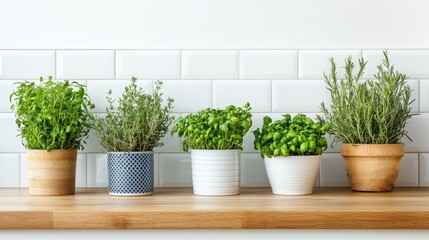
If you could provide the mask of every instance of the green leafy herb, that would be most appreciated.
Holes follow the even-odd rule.
[[[345,78],[338,81],[336,66],[333,59],[330,59],[331,65],[331,71],[330,75],[324,74],[325,81],[330,92],[332,101],[329,110],[322,101],[321,107],[324,117],[332,126],[330,133],[335,135],[335,142],[369,144],[382,144],[399,143],[401,138],[405,135],[409,138],[405,129],[406,123],[413,115],[410,106],[415,99],[410,100],[412,91],[406,83],[407,75],[394,71],[394,67],[390,64],[386,50],[384,56],[383,64],[378,66],[378,73],[374,75],[375,79],[366,81],[361,79],[365,69],[367,62],[362,59],[359,60],[359,69],[356,75],[353,75],[354,65],[350,56],[345,62]]]
[[[148,94],[143,91],[141,87],[137,87],[136,83],[137,79],[133,77],[130,85],[126,87],[119,101],[118,107],[115,109],[114,104],[115,100],[111,97],[112,91],[108,92],[107,100],[109,105],[106,109],[107,113],[106,117],[97,117],[94,123],[94,127],[100,139],[100,143],[106,151],[127,152],[131,152],[152,151],[154,147],[164,146],[160,140],[167,132],[169,126],[175,118],[170,115],[173,105],[174,99],[168,98],[166,106],[163,106],[163,101],[161,89],[162,85],[162,81],[156,81],[154,90],[152,94]]]
[[[62,81],[53,81],[51,75],[46,82],[40,77],[40,85],[33,82],[26,81],[19,84],[15,91],[10,96],[11,108],[16,114],[16,123],[23,139],[23,145],[28,149],[40,149],[49,151],[53,149],[82,149],[91,127],[90,120],[91,116],[87,108],[95,108],[85,90],[84,86],[76,82]]]
[[[327,147],[327,141],[324,136],[330,128],[330,124],[325,124],[324,121],[315,122],[310,118],[303,114],[298,114],[292,119],[290,114],[285,114],[281,120],[276,120],[273,124],[271,118],[267,116],[264,116],[262,130],[256,129],[253,133],[255,137],[254,146],[256,150],[260,150],[262,157],[266,156],[270,158],[280,156],[303,155],[320,155]]]
[[[177,132],[180,137],[184,136],[183,147],[184,152],[189,150],[187,149],[207,149],[211,150],[238,149],[242,149],[243,139],[244,135],[248,132],[252,124],[251,116],[252,116],[250,112],[251,108],[248,102],[244,107],[229,106],[224,109],[211,109],[209,108],[201,111],[196,114],[190,114],[185,117],[179,119],[177,123],[173,128],[171,133],[172,135]]]

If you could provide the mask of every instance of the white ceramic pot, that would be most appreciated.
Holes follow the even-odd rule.
[[[236,195],[240,193],[240,150],[191,150],[192,175],[194,195]]]
[[[267,158],[266,156],[264,161],[269,180],[274,194],[289,195],[300,195],[311,194],[315,180],[318,174],[321,155],[313,155],[309,156],[299,156],[277,157]]]

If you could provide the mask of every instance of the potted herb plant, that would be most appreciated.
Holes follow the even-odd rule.
[[[338,80],[336,65],[331,57],[331,73],[324,75],[326,84],[331,96],[330,109],[323,102],[321,108],[325,118],[332,126],[330,133],[335,134],[335,140],[342,143],[342,154],[344,158],[347,173],[352,190],[376,192],[383,191],[391,191],[399,173],[400,161],[404,154],[404,146],[400,139],[404,136],[408,137],[405,127],[408,120],[413,116],[410,105],[413,101],[411,95],[412,91],[406,82],[407,76],[395,70],[389,59],[386,51],[384,51],[384,59],[382,64],[378,66],[378,73],[374,75],[375,80],[361,80],[367,63],[364,59],[359,59],[359,69],[354,76],[354,65],[350,56],[345,62],[345,79]]]
[[[290,114],[285,114],[281,120],[278,120],[273,123],[271,117],[264,116],[262,129],[257,129],[253,132],[255,137],[254,146],[256,150],[260,150],[261,156],[264,160],[267,173],[272,190],[274,194],[291,195],[300,195],[312,193],[313,186],[318,173],[321,155],[327,147],[327,141],[324,136],[329,129],[329,125],[325,125],[323,120],[314,122],[312,119],[303,114],[298,114],[292,119]]]
[[[50,76],[46,82],[41,77],[39,83],[26,81],[18,84],[17,88],[10,96],[11,108],[16,114],[16,121],[23,143],[27,150],[29,185],[30,195],[58,195],[73,194],[75,190],[75,179],[77,150],[82,149],[91,127],[88,109],[94,107],[85,91],[85,87],[77,82],[61,81],[53,81]]]
[[[250,112],[251,108],[249,102],[245,106],[241,107],[229,106],[224,109],[206,109],[201,111],[196,114],[190,114],[185,117],[180,118],[172,130],[172,134],[177,132],[180,137],[184,137],[183,146],[184,151],[191,151],[192,174],[193,188],[194,194],[201,195],[235,195],[240,193],[240,152],[242,149],[243,139],[244,135],[248,132],[252,124],[251,116]]]
[[[133,77],[129,86],[126,86],[121,98],[119,98],[118,105],[115,109],[114,100],[111,95],[112,91],[110,90],[107,97],[108,102],[107,113],[106,117],[96,117],[94,123],[94,127],[99,137],[101,145],[108,153],[108,182],[109,194],[114,195],[130,196],[137,195],[149,195],[153,193],[154,175],[154,157],[153,148],[164,145],[160,140],[167,132],[169,126],[175,118],[170,116],[174,100],[170,98],[167,99],[167,103],[164,107],[161,89],[162,85],[162,81],[155,81],[155,88],[152,94],[145,93],[136,83],[137,79]]]

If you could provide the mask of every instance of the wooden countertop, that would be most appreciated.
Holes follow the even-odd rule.
[[[298,196],[288,196],[272,195],[270,188],[243,188],[241,195],[222,197],[193,196],[191,188],[157,188],[154,195],[141,197],[117,197],[108,195],[105,188],[90,188],[88,189],[77,189],[76,195],[50,197],[29,195],[27,189],[0,189],[0,229],[190,229],[429,229],[429,188],[396,188],[391,193],[364,193],[352,192],[347,188],[316,188],[312,195]]]

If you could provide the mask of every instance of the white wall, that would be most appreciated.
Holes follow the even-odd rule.
[[[25,151],[17,134],[8,98],[14,82],[51,75],[58,79],[76,79],[87,85],[88,91],[97,107],[93,113],[102,114],[105,106],[105,93],[111,88],[118,96],[132,75],[139,77],[141,86],[148,90],[153,89],[153,80],[164,79],[164,94],[176,98],[174,114],[180,116],[208,107],[222,107],[228,104],[242,105],[247,101],[251,102],[254,114],[254,128],[260,125],[264,114],[279,118],[282,113],[304,112],[314,117],[319,111],[319,103],[328,99],[321,74],[328,69],[328,58],[333,55],[340,65],[349,54],[356,58],[363,56],[369,60],[368,77],[374,72],[375,65],[379,63],[382,49],[389,49],[391,59],[398,69],[408,74],[416,100],[412,110],[421,114],[410,122],[407,129],[415,142],[405,141],[407,153],[402,163],[398,186],[429,186],[429,144],[426,140],[429,130],[429,28],[428,1],[370,0],[357,1],[349,0],[304,1],[220,0],[216,1],[200,0],[121,0],[32,1],[28,0],[0,0],[0,7],[0,179],[0,187],[27,187]],[[165,148],[157,149],[156,162],[156,186],[191,186],[189,154],[180,151],[180,138],[165,137]],[[79,155],[77,183],[80,187],[107,186],[106,157],[93,134],[84,152]],[[242,186],[269,186],[262,161],[252,147],[252,134],[247,135],[245,141],[242,162]],[[317,186],[348,186],[338,146],[324,154]]]
[[[362,0],[358,1],[350,0],[219,0],[123,0],[119,1],[109,0],[76,0],[72,1],[56,0],[1,0],[0,5],[0,48],[53,49],[203,49],[310,49],[318,48],[333,49],[344,48],[348,49],[375,48],[427,48],[429,33],[427,29],[429,3],[424,0]]]

